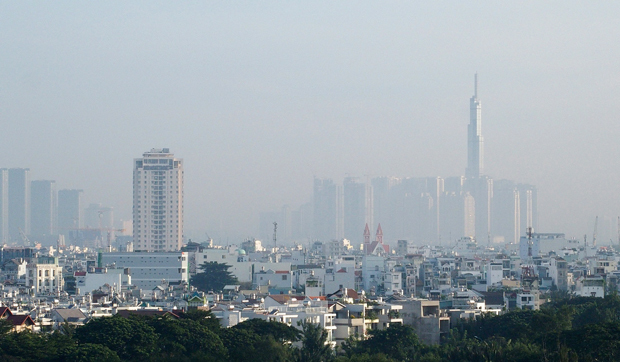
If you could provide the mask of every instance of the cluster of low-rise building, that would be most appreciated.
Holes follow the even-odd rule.
[[[459,320],[487,313],[501,314],[513,309],[537,309],[555,293],[591,297],[604,297],[606,293],[617,292],[620,285],[619,254],[613,247],[586,246],[580,241],[567,239],[561,234],[534,234],[521,240],[521,244],[481,245],[471,238],[463,238],[450,245],[415,245],[405,240],[387,245],[379,233],[374,241],[367,240],[357,249],[347,240],[317,241],[305,246],[265,248],[259,240],[247,240],[239,245],[217,246],[210,242],[201,244],[190,242],[177,252],[110,252],[71,247],[62,249],[5,245],[1,250],[2,280],[0,287],[0,317],[12,322],[16,330],[27,329],[38,331],[52,330],[66,323],[80,325],[92,318],[131,313],[170,313],[195,308],[210,310],[220,320],[222,327],[230,327],[249,319],[273,320],[298,327],[301,320],[318,324],[328,332],[329,342],[336,346],[351,336],[367,337],[369,329],[386,329],[393,324],[405,324],[413,326],[421,340],[430,344],[437,344]],[[238,280],[237,284],[227,286],[221,291],[198,291],[190,281],[204,262],[224,263]]]

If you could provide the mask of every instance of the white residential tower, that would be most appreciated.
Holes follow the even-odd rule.
[[[183,239],[183,160],[174,157],[167,147],[162,149],[153,149],[143,154],[143,158],[134,159],[133,188],[133,200],[134,250],[148,252],[177,251],[181,248]]]

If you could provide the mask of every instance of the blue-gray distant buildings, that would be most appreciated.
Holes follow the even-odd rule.
[[[56,185],[55,181],[49,180],[36,180],[31,182],[31,238],[36,241],[47,242],[54,241],[57,227],[57,220]]]
[[[69,239],[76,239],[78,229],[83,227],[82,206],[82,196],[83,190],[77,189],[64,189],[58,191],[58,227],[59,233],[69,237]]]
[[[8,170],[8,199],[9,203],[8,216],[9,237],[14,243],[22,240],[22,233],[26,235],[30,235],[30,185],[30,169],[26,168],[12,168]]]

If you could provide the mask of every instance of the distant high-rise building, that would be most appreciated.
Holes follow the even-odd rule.
[[[26,235],[30,235],[30,219],[31,215],[30,202],[30,170],[26,168],[13,168],[8,170],[8,184],[9,188],[8,192],[9,208],[9,235],[11,240],[15,242],[21,241],[21,235],[22,231]]]
[[[475,74],[475,87],[474,96],[471,97],[470,102],[470,122],[468,128],[468,163],[466,173],[466,178],[476,178],[483,174],[483,158],[484,154],[481,118],[481,104],[478,98],[478,83],[477,74]]]
[[[69,241],[73,242],[77,237],[79,229],[83,227],[82,200],[82,196],[83,190],[77,189],[64,189],[58,191],[58,233],[68,237]]]
[[[343,222],[344,238],[350,240],[354,246],[358,246],[362,244],[361,235],[368,220],[367,216],[368,206],[368,200],[366,184],[353,177],[348,177],[344,179],[343,188]]]
[[[520,238],[521,233],[525,231],[525,227],[522,232],[521,217],[521,202],[519,190],[513,181],[509,180],[495,180],[494,185],[492,231],[493,235],[501,240],[502,238],[505,242],[518,243]]]
[[[183,242],[183,159],[175,158],[168,148],[154,149],[144,153],[142,158],[134,159],[133,182],[133,215],[134,237],[134,250],[150,252],[179,251]]]
[[[337,185],[330,179],[320,179],[314,178],[314,213],[313,217],[314,223],[314,230],[313,237],[318,240],[327,241],[335,239],[341,239],[344,237],[343,226],[343,202],[342,187]]]
[[[305,241],[309,241],[311,234],[312,236],[313,220],[313,212],[312,203],[308,202],[300,206],[298,210],[292,212],[291,217],[293,226],[292,227],[292,234],[294,240]]]
[[[520,232],[520,236],[525,236],[527,228],[531,226],[534,230],[538,230],[538,220],[537,197],[537,190],[536,186],[528,184],[518,184],[516,188],[519,192],[520,198],[520,223],[521,227]]]
[[[8,215],[9,211],[8,196],[8,169],[0,169],[0,244],[4,244],[8,243],[9,237],[9,219]]]
[[[490,177],[482,175],[476,178],[468,179],[465,180],[464,189],[471,194],[475,201],[475,217],[476,221],[475,230],[475,234],[465,235],[475,237],[477,241],[486,243],[490,241],[491,233],[491,223],[493,196],[493,189],[494,191],[493,181]]]
[[[476,218],[475,212],[476,206],[476,202],[474,198],[468,193],[464,196],[464,236],[475,236]]]
[[[47,180],[36,180],[31,182],[31,239],[38,241],[45,242],[56,241],[55,237],[57,226],[57,213],[56,190],[56,185],[55,181]]]
[[[384,239],[389,240],[396,238],[396,233],[398,222],[400,215],[395,214],[399,203],[395,189],[401,183],[401,179],[394,177],[378,177],[371,180],[372,194],[372,217],[369,223],[370,228],[374,228],[376,224],[381,223],[384,230]]]

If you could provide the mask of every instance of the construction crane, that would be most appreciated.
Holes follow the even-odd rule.
[[[595,221],[594,231],[593,235],[592,244],[593,247],[596,247],[597,234],[598,220],[598,216],[596,216]]]
[[[111,252],[111,233],[114,232],[118,232],[122,233],[125,232],[125,229],[116,229],[108,228],[106,229],[101,229],[102,231],[105,230],[107,231],[107,248],[108,252]]]
[[[24,244],[24,246],[31,246],[31,242],[29,239],[26,235],[24,231],[20,228],[19,229],[19,234],[21,239]]]

